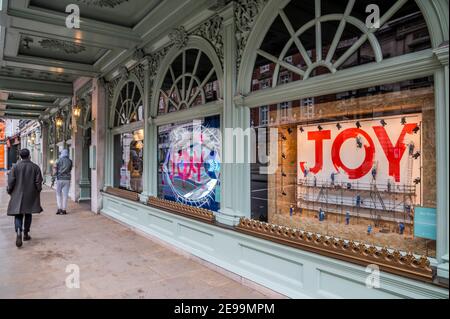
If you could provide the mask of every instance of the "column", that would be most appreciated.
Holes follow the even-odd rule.
[[[228,154],[241,155],[235,153],[241,151],[236,148],[233,135],[225,133],[231,129],[241,129],[245,131],[249,126],[249,112],[248,108],[240,107],[235,105],[234,100],[236,89],[237,76],[236,63],[236,45],[234,15],[234,4],[232,1],[222,13],[224,28],[224,111],[222,123],[223,123],[223,150],[222,159],[231,158]],[[217,221],[224,224],[232,226],[237,225],[241,217],[250,217],[250,163],[243,164],[232,161],[225,160],[222,165],[221,184],[221,207],[220,212],[216,216]],[[244,146],[244,162],[247,161],[247,156],[250,143],[248,142]]]
[[[71,183],[71,194],[70,194],[74,201],[80,201],[80,184],[81,170],[83,151],[83,129],[80,128],[79,124],[80,118],[74,118],[72,133],[72,140],[73,158],[72,156],[73,165]],[[73,101],[73,105],[78,102],[74,96]]]
[[[91,210],[96,213],[99,213],[102,207],[102,197],[99,191],[103,190],[105,183],[105,167],[106,145],[107,112],[105,82],[100,79],[94,79],[93,84],[94,88],[92,94],[92,120],[93,124],[92,131],[92,141],[90,151],[91,184]]]
[[[42,158],[41,169],[44,179],[47,173],[48,153],[49,152],[48,147],[48,125],[49,124],[44,121],[40,121],[41,129],[41,133],[40,140],[41,146]]]
[[[151,120],[151,101],[152,97],[150,91],[150,78],[148,60],[143,60],[144,70],[144,86],[143,90],[144,122],[144,142],[143,159],[144,163],[142,180],[143,184],[143,191],[139,196],[141,203],[147,203],[149,196],[156,196],[155,185],[152,178],[157,173],[153,169],[154,167],[155,155],[157,148],[154,143],[155,137],[154,130],[154,126]]]
[[[88,200],[92,199],[91,191],[92,189],[92,184],[90,179],[91,169],[89,160],[91,151],[90,146],[93,145],[92,141],[93,127],[91,126],[93,122],[92,119],[92,100],[91,93],[84,93],[81,97],[79,103],[82,103],[83,105],[84,114],[82,116],[83,126],[82,133],[80,137],[81,150],[81,157],[79,165],[79,174],[80,178],[79,180],[80,200]],[[91,145],[87,143],[89,134],[91,138]],[[91,118],[87,118],[87,114],[91,114]],[[91,81],[91,89],[93,85]]]
[[[448,174],[449,152],[449,80],[448,43],[434,50],[436,56],[442,64],[442,69],[435,73],[436,127],[436,137],[437,197],[437,250],[436,255],[438,261],[437,276],[448,281],[449,277],[449,202],[448,194],[449,184]]]

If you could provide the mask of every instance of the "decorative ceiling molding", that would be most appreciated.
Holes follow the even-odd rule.
[[[44,39],[38,42],[40,44],[42,48],[49,49],[53,49],[57,50],[62,51],[68,54],[77,54],[82,52],[86,50],[87,49],[83,46],[72,42],[55,39]]]
[[[188,34],[183,26],[180,26],[169,33],[169,37],[172,43],[179,49],[186,47],[188,40]]]
[[[235,11],[234,11],[236,27],[237,53],[237,68],[239,68],[241,62],[241,58],[245,49],[248,38],[253,27],[257,17],[264,7],[267,4],[268,0],[242,0],[240,1],[236,1]]]
[[[224,55],[223,30],[223,19],[220,15],[216,15],[211,18],[203,23],[190,34],[199,36],[207,40],[214,48],[221,62],[223,63]]]
[[[34,39],[28,36],[26,36],[22,38],[22,45],[24,49],[31,49],[29,44],[34,42]]]
[[[89,6],[94,6],[102,8],[104,7],[113,8],[122,4],[126,2],[128,2],[128,0],[77,0],[80,2],[85,4]]]

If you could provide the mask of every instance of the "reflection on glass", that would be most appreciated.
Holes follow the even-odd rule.
[[[220,116],[212,116],[200,120],[166,125],[158,127],[158,156],[159,160],[158,179],[158,197],[192,206],[200,207],[216,211],[220,209],[220,179],[221,157]]]
[[[173,61],[167,72],[159,92],[158,114],[160,115],[186,109],[218,100],[219,95],[219,85],[216,73],[212,64],[208,57],[202,51],[195,49],[189,49],[184,51]]]
[[[139,130],[131,133],[125,133],[115,136],[115,142],[114,153],[115,151],[114,164],[115,170],[114,186],[123,189],[139,193],[143,190],[142,182],[143,164],[143,130]]]
[[[431,48],[429,32],[424,18],[415,1],[411,0],[405,2],[399,6],[394,6],[395,2],[382,0],[339,1],[331,0],[320,0],[320,6],[316,6],[316,1],[311,0],[303,1],[290,1],[279,13],[270,27],[258,51],[252,79],[252,91],[263,90],[280,85],[313,77],[332,73],[345,69]],[[366,9],[369,4],[375,4],[380,8],[381,15],[392,9],[393,16],[368,38],[363,29],[367,15]],[[315,20],[317,16],[323,19],[320,24],[320,33],[316,34],[317,30]],[[343,25],[342,18],[345,14],[349,16]],[[291,37],[292,29],[295,33],[295,38]],[[319,43],[315,42],[320,39]]]

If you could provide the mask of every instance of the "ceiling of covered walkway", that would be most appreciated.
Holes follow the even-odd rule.
[[[108,77],[121,65],[125,65],[133,60],[134,53],[139,49],[143,49],[145,53],[151,53],[153,44],[164,39],[170,30],[195,20],[199,16],[215,9],[226,1],[196,0],[16,0],[0,0],[0,118],[39,119],[61,103],[73,95],[73,82],[80,77]],[[66,6],[70,4],[77,4],[80,10],[80,29],[66,27]]]

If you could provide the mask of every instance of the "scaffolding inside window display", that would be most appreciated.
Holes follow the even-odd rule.
[[[382,226],[383,221],[387,221],[395,223],[402,222],[406,224],[413,224],[413,211],[414,199],[416,195],[416,185],[397,185],[391,189],[387,190],[380,190],[383,188],[390,188],[389,184],[378,184],[375,182],[370,184],[357,182],[353,183],[335,183],[330,180],[313,180],[309,178],[298,179],[299,190],[298,193],[298,207],[315,211],[322,207],[327,212],[337,214],[336,221],[339,223],[343,222],[343,218],[349,210],[350,218],[355,217],[358,223],[363,218],[372,220],[377,227]]]
[[[278,170],[264,178],[258,175],[257,166],[252,169],[252,217],[261,221],[312,231],[325,235],[364,241],[383,246],[395,245],[404,249],[433,254],[433,242],[415,235],[415,218],[417,207],[433,207],[433,144],[428,142],[433,136],[433,88],[430,79],[426,87],[415,87],[416,81],[403,82],[399,85],[386,85],[382,87],[357,90],[351,92],[315,97],[311,116],[305,117],[303,110],[308,106],[300,100],[292,101],[291,114],[288,121],[283,121],[277,104],[268,106],[269,117],[274,119],[267,127],[278,130]],[[268,129],[258,118],[263,107],[251,111],[251,119],[256,123],[255,128]]]

